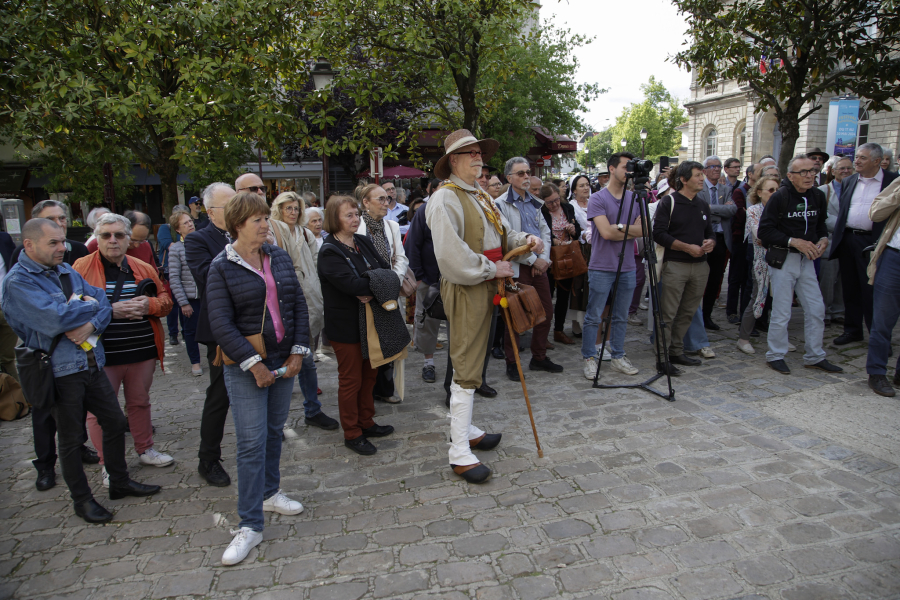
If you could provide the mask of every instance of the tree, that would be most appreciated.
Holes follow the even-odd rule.
[[[660,156],[671,156],[680,147],[681,135],[675,128],[688,120],[680,103],[664,86],[662,82],[651,76],[647,84],[640,86],[645,98],[643,102],[633,104],[623,109],[622,113],[616,120],[615,124],[587,141],[584,150],[579,154],[578,161],[584,166],[601,162],[607,162],[610,155],[623,150],[620,141],[624,138],[627,142],[624,150],[640,156],[642,147],[640,136],[641,129],[646,129],[648,134],[644,144],[644,151],[647,159],[657,162]]]
[[[0,11],[0,85],[7,95],[0,106],[0,123],[11,142],[29,147],[60,148],[76,137],[88,153],[100,152],[111,144],[128,149],[134,157],[161,177],[164,208],[167,213],[176,202],[178,168],[203,169],[210,153],[228,156],[228,140],[255,143],[266,150],[277,149],[286,137],[292,137],[300,124],[281,85],[281,72],[296,73],[307,69],[293,48],[297,33],[294,4],[288,0],[220,0],[216,2],[161,0],[94,0],[90,2],[72,2],[68,0],[12,0]]]
[[[778,168],[785,172],[799,136],[799,124],[822,107],[821,100],[825,94],[849,91],[870,100],[869,110],[891,110],[888,101],[900,95],[900,16],[891,3],[874,0],[834,0],[827,2],[810,2],[806,0],[736,0],[727,4],[716,0],[673,0],[680,11],[687,15],[689,35],[694,39],[689,48],[677,54],[674,59],[679,65],[697,69],[697,84],[704,85],[724,79],[735,79],[757,95],[756,112],[773,110],[783,138]]]
[[[113,185],[117,208],[132,207],[132,197],[134,193],[134,178],[129,171],[131,157],[129,152],[113,147],[99,153],[85,153],[79,145],[75,143],[35,157],[42,168],[42,172],[50,175],[45,189],[50,193],[67,193],[66,202],[71,205],[81,203],[91,206],[103,204],[105,180],[103,174],[103,164],[109,162],[113,169]]]

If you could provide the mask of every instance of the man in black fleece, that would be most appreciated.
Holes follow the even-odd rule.
[[[804,154],[799,154],[789,162],[787,177],[782,183],[781,188],[772,195],[761,216],[758,232],[758,237],[767,248],[779,247],[790,249],[781,269],[770,268],[770,286],[772,301],[768,338],[767,365],[784,375],[791,371],[783,359],[789,347],[787,328],[791,315],[792,298],[795,292],[804,312],[805,353],[804,358],[805,366],[835,373],[843,370],[828,362],[822,344],[824,328],[824,304],[818,283],[813,261],[821,256],[828,246],[826,222],[827,202],[825,195],[813,185],[817,171],[814,161]]]
[[[692,161],[680,163],[671,178],[670,184],[675,190],[671,196],[666,196],[660,200],[654,216],[653,237],[656,243],[666,248],[660,278],[662,282],[660,304],[662,318],[669,326],[669,347],[670,375],[677,375],[681,372],[673,364],[693,366],[701,365],[701,360],[685,356],[683,341],[696,311],[703,297],[709,275],[707,256],[716,245],[716,236],[713,230],[709,204],[697,195],[704,185],[704,173],[702,164]],[[665,372],[665,364],[657,363],[658,372]]]

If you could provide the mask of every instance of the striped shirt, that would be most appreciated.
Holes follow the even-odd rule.
[[[112,366],[136,363],[158,358],[158,354],[152,326],[146,315],[140,320],[122,319],[112,319],[102,336],[107,365]],[[120,269],[116,264],[108,261],[101,256],[101,260],[105,271],[105,287],[107,298],[112,304]],[[124,301],[135,297],[136,283],[132,270],[128,269],[118,301]],[[127,269],[127,258],[123,264]]]

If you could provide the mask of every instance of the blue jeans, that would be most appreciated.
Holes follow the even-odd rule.
[[[253,373],[242,371],[238,365],[224,365],[224,377],[235,425],[237,441],[238,495],[238,513],[241,519],[240,527],[249,527],[258,532],[264,529],[263,501],[278,492],[280,484],[280,463],[282,444],[282,431],[288,415],[294,379],[277,378],[274,384],[266,388],[258,388]]]
[[[687,332],[683,338],[684,352],[697,352],[702,348],[709,347],[710,345],[704,324],[703,317],[702,306],[695,313]]]
[[[304,412],[306,418],[311,418],[322,412],[321,407],[321,403],[318,398],[317,369],[312,352],[303,358],[302,368],[298,376],[298,383],[304,397]]]
[[[866,372],[870,375],[886,375],[886,367],[891,347],[891,333],[900,316],[900,252],[886,247],[879,258],[873,288],[873,317],[867,357]],[[900,373],[900,356],[898,356],[897,368]]]
[[[597,357],[596,341],[598,329],[602,321],[602,314],[616,278],[616,272],[588,270],[589,291],[588,304],[583,326],[582,351],[583,358]],[[624,343],[627,321],[628,311],[636,284],[636,276],[634,271],[621,271],[613,309],[611,328],[610,345],[612,357],[617,359],[624,357]]]
[[[189,299],[189,303],[193,310],[191,317],[184,318],[180,307],[176,304],[172,309],[172,313],[177,312],[181,315],[185,347],[191,364],[200,364],[200,353],[198,345],[195,339],[196,330],[198,325],[201,302],[199,299]]]

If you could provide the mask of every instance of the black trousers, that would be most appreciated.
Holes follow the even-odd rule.
[[[502,319],[498,319],[499,313],[499,307],[495,306],[492,313],[490,329],[488,340],[495,339],[498,327],[503,324]],[[453,370],[452,361],[450,357],[450,353],[448,350],[447,357],[447,365],[444,384],[445,391],[449,394],[453,376]],[[485,355],[482,376],[482,385],[487,385],[486,374],[489,360],[491,356],[492,345],[489,343],[487,346],[487,351]],[[502,334],[501,336],[501,345],[502,343]]]
[[[81,462],[81,448],[84,441],[84,426],[85,412],[89,411],[95,415],[103,431],[103,446],[105,466],[112,483],[124,483],[129,479],[125,457],[125,439],[126,419],[119,405],[116,392],[112,387],[104,371],[94,366],[88,370],[55,379],[58,399],[50,410],[58,430],[60,463],[63,477],[76,504],[92,499],[93,495]]]
[[[200,437],[199,459],[203,461],[221,461],[221,444],[224,434],[224,429],[230,404],[224,378],[224,366],[213,366],[217,346],[210,343],[207,347],[207,355],[209,366],[209,375],[210,383],[207,389],[201,420]]]
[[[873,313],[873,286],[869,285],[867,271],[870,255],[862,250],[877,242],[877,237],[871,233],[859,235],[846,228],[840,246],[837,250],[845,309],[843,332],[853,335],[863,335],[863,322],[867,330],[871,329]]]
[[[726,315],[742,315],[750,301],[751,287],[747,287],[748,276],[750,264],[748,260],[748,244],[743,240],[733,239],[728,280],[728,286],[726,306]]]
[[[377,368],[377,372],[375,384],[373,391],[373,396],[377,396],[385,398],[389,398],[394,395],[395,391],[394,378],[394,367],[393,363],[388,363]]]
[[[31,462],[38,471],[54,469],[57,461],[57,448],[56,443],[57,425],[50,409],[39,409],[33,406],[31,411],[34,447],[37,458]],[[82,420],[82,429],[83,435],[81,444],[84,445],[88,439],[85,424],[86,413]]]
[[[556,297],[554,308],[554,331],[564,331],[566,321],[566,317],[569,307],[571,291],[573,280],[572,278],[557,281],[548,273],[548,278],[550,282],[551,293],[555,292]]]
[[[724,277],[724,274],[727,263],[727,249],[723,233],[716,233],[716,244],[712,252],[706,257],[709,265],[709,273],[702,303],[702,311],[705,319],[709,319],[719,294]]]

